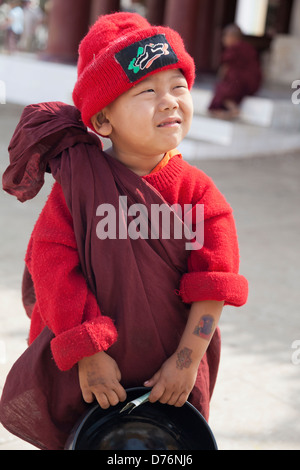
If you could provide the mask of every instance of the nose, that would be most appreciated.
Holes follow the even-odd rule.
[[[178,109],[179,107],[178,101],[177,100],[175,96],[174,96],[170,93],[166,93],[161,97],[159,105],[159,110],[161,111]]]

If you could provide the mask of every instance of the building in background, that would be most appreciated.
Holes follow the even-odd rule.
[[[242,28],[247,40],[253,44],[261,56],[267,80],[289,84],[296,79],[300,79],[300,63],[298,51],[300,47],[300,0],[39,0],[40,5],[47,15],[47,43],[39,57],[44,60],[72,64],[77,63],[78,45],[87,32],[90,25],[94,23],[99,15],[121,10],[130,11],[136,11],[145,16],[152,24],[167,25],[178,31],[184,39],[187,49],[195,59],[198,76],[217,73],[222,49],[221,41],[222,33],[225,26],[235,22]],[[0,5],[8,2],[0,0]]]

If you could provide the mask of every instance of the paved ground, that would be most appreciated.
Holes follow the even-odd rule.
[[[300,302],[300,255],[299,244],[300,222],[299,210],[300,196],[300,150],[299,153],[241,159],[202,160],[194,163],[212,176],[234,208],[239,236],[241,253],[241,272],[248,278],[250,285],[249,303],[241,309],[226,308],[222,319],[223,351],[219,378],[213,400],[210,424],[221,450],[300,450],[300,366],[292,363],[292,343],[300,338],[299,306]],[[48,181],[39,197],[23,205],[4,193],[0,192],[0,368],[0,390],[12,364],[25,348],[28,325],[20,300],[20,287],[25,249],[33,225],[39,213],[50,187]],[[0,171],[1,175],[7,165],[7,145],[22,109],[18,106],[0,105]],[[32,449],[32,447],[8,434],[0,425],[0,450]]]

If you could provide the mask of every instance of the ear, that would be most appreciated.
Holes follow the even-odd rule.
[[[92,123],[94,128],[98,134],[104,137],[109,137],[112,132],[112,127],[109,121],[105,116],[103,112],[101,111],[92,117],[91,120]]]

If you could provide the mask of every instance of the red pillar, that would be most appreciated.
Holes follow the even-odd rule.
[[[163,24],[164,20],[164,16],[166,4],[166,0],[146,0],[147,12],[147,20],[153,25],[159,25]]]
[[[78,46],[81,40],[85,35],[88,30],[90,11],[90,0],[52,0],[52,4],[49,16],[49,36],[47,50],[42,54],[42,58],[66,63],[76,63],[78,55]]]
[[[97,19],[100,15],[109,14],[120,10],[120,0],[92,0],[90,18],[90,24],[94,24]]]
[[[197,0],[184,0],[184,2],[181,0],[168,0],[166,6],[164,23],[168,26],[175,30],[180,34],[184,41],[187,49],[190,54],[193,55],[196,46],[195,41],[195,34],[197,25],[198,11],[200,2]]]
[[[213,55],[214,44],[215,26],[215,20],[216,4],[215,0],[201,0],[198,15],[198,20],[195,37],[195,41],[197,45],[195,49],[194,56],[198,71],[203,72],[210,72]]]
[[[209,73],[215,73],[219,67],[220,63],[220,58],[222,51],[222,43],[221,41],[223,28],[227,25],[234,22],[237,3],[237,0],[199,0],[198,20],[194,39],[196,46],[194,54],[194,58],[197,66],[198,72]]]

